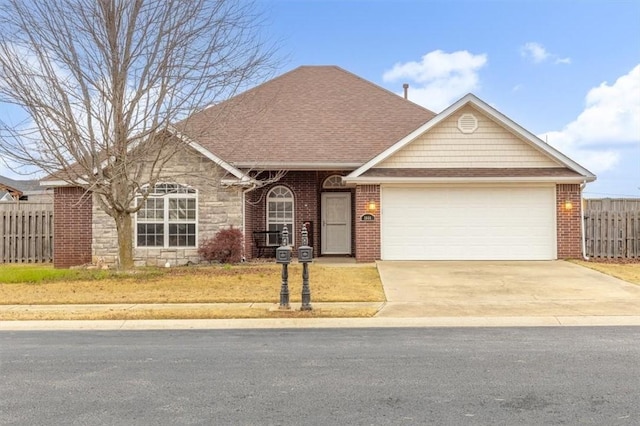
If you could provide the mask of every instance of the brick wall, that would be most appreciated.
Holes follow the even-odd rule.
[[[556,203],[557,225],[557,255],[559,259],[578,258],[582,258],[582,235],[581,230],[582,222],[580,205],[581,199],[580,184],[560,184],[556,186]],[[571,210],[565,207],[568,200],[572,205]]]
[[[305,222],[313,222],[313,227],[309,230],[313,241],[314,256],[320,256],[321,240],[321,192],[330,192],[343,191],[352,193],[352,219],[354,215],[354,190],[348,188],[323,190],[322,185],[325,179],[333,174],[346,175],[349,171],[290,171],[277,182],[248,193],[245,203],[246,243],[246,256],[249,260],[257,255],[252,238],[252,231],[266,230],[266,196],[273,187],[282,185],[290,189],[294,196],[294,229],[289,231],[294,233],[294,244],[299,244],[301,224]],[[355,255],[355,231],[352,226],[352,234],[351,255]]]
[[[54,267],[61,268],[85,264],[91,262],[92,224],[92,198],[90,194],[85,194],[84,189],[76,187],[60,187],[54,189]]]
[[[360,262],[369,262],[375,260],[380,259],[381,255],[380,244],[380,185],[360,185],[356,187],[355,206],[355,231],[357,241],[356,260]],[[375,202],[377,207],[377,211],[373,213],[375,217],[375,221],[369,222],[360,221],[361,216],[370,212],[366,209],[370,202]]]

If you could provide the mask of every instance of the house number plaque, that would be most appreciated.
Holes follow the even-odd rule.
[[[361,221],[367,222],[374,221],[375,221],[375,216],[369,213],[365,214],[364,213],[361,217]]]

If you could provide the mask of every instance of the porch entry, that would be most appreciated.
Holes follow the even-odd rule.
[[[325,192],[321,194],[321,254],[327,255],[334,254],[351,254],[351,192]]]

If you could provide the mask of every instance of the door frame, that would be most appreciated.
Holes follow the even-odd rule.
[[[352,255],[352,196],[351,192],[342,191],[338,192],[339,191],[332,192],[321,192],[321,221],[320,225],[321,229],[321,234],[320,255]],[[347,228],[346,237],[347,235],[346,248],[345,252],[330,252],[326,251],[326,233],[327,229],[326,225],[325,216],[326,212],[325,207],[326,203],[325,201],[327,196],[335,196],[337,195],[344,197],[347,203],[347,207],[345,210],[347,216],[345,220]]]

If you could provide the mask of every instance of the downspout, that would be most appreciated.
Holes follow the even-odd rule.
[[[584,212],[584,202],[582,194],[583,189],[587,185],[585,180],[580,186],[580,214],[581,228],[582,250],[582,258],[588,262],[589,258],[586,254],[586,236]]]

